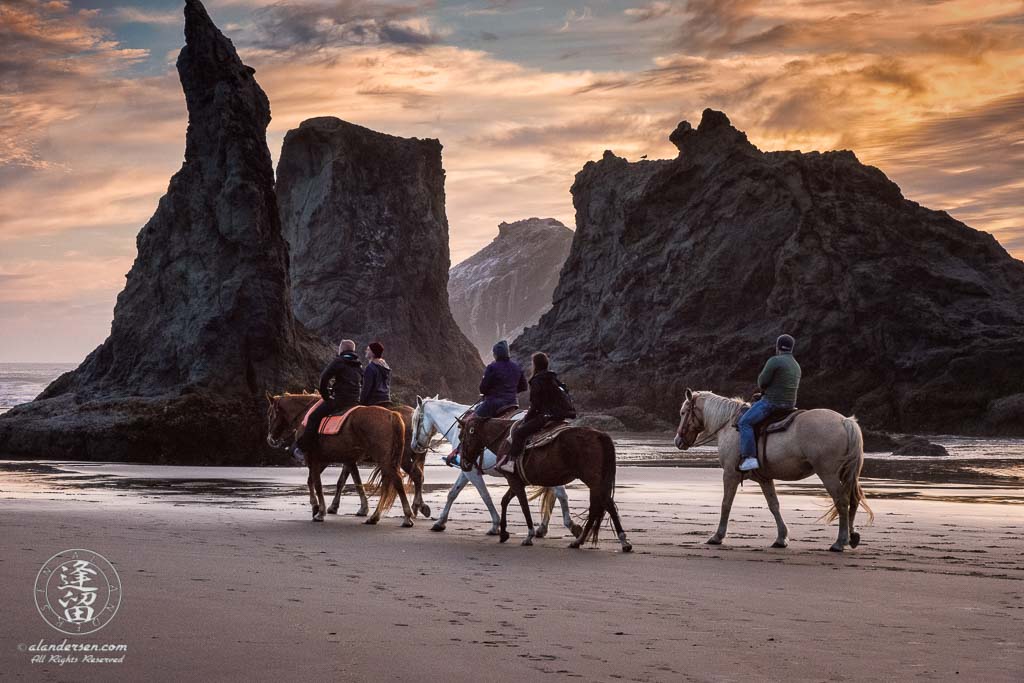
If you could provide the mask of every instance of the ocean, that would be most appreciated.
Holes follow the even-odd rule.
[[[16,405],[33,400],[48,385],[61,374],[74,369],[78,365],[73,363],[0,363],[0,415]]]

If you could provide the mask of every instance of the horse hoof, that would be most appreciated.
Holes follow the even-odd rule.
[[[377,524],[379,520],[371,517],[364,522],[364,524],[371,525],[375,525]]]
[[[410,528],[414,526],[414,523],[412,519],[406,518],[403,522],[401,526],[404,528]]]
[[[431,531],[438,532],[443,532],[446,528],[446,524],[438,522],[431,527]]]
[[[486,535],[490,536],[494,536],[499,535],[499,531],[496,529],[492,528],[486,532]]]
[[[632,552],[633,548],[631,544],[627,542],[622,545],[622,552],[625,553],[630,553]]]
[[[545,538],[547,533],[547,529],[538,529],[535,533],[535,537],[538,538]]]
[[[833,552],[835,552],[842,553],[844,550],[843,546],[837,543],[830,546],[829,550]]]
[[[709,538],[706,542],[707,545],[712,545],[717,546],[722,544],[722,540],[717,538],[713,536],[713,537]]]
[[[504,543],[508,541],[511,535],[506,532],[501,532],[499,538],[500,543]]]
[[[529,538],[527,538],[520,544],[523,546],[532,546],[533,544],[533,540]]]
[[[368,509],[359,509],[355,514],[355,516],[363,517],[367,516],[368,512]]]
[[[570,528],[570,532],[574,537],[578,537],[582,532],[582,526],[578,524],[573,523]]]
[[[429,506],[424,504],[420,504],[419,509],[420,513],[426,518],[430,518],[431,514],[431,510]]]
[[[788,541],[777,541],[772,544],[771,548],[787,548],[788,546]]]
[[[332,506],[327,509],[327,513],[329,514],[336,515],[338,511],[338,507],[334,506]]]
[[[324,517],[321,513],[317,515],[313,516],[312,521],[315,522],[324,522]]]
[[[575,540],[570,543],[568,547],[573,549],[577,549],[580,547],[581,543],[579,540]]]
[[[860,542],[861,538],[859,532],[852,532],[850,536],[850,548],[857,548]]]

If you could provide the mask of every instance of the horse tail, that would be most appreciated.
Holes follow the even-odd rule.
[[[365,486],[364,491],[378,491],[380,495],[379,509],[385,514],[392,507],[399,491],[398,486],[407,487],[410,485],[408,476],[401,467],[404,450],[405,430],[404,423],[398,413],[390,413],[391,445],[386,462],[375,465]],[[395,472],[398,477],[397,485],[391,476],[385,476],[384,470]]]
[[[847,447],[838,473],[842,489],[840,495],[850,502],[850,514],[854,513],[859,505],[864,509],[868,516],[868,523],[874,522],[874,514],[866,501],[866,497],[860,484],[859,479],[864,461],[864,453],[863,434],[855,417],[843,417],[842,424],[847,435]],[[838,507],[834,503],[824,517],[825,523],[830,523],[839,517]]]
[[[554,508],[556,501],[553,487],[546,487],[534,486],[531,490],[528,496],[528,500],[532,501],[537,499],[541,499],[539,504],[541,515],[541,519],[547,519],[551,514]]]
[[[602,449],[601,458],[601,481],[597,490],[591,490],[591,498],[587,524],[589,531],[583,541],[590,540],[595,546],[598,541],[599,533],[606,511],[606,502],[613,499],[615,489],[616,455],[613,441],[606,433],[600,432],[598,439]]]

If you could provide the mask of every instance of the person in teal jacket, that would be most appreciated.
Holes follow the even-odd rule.
[[[776,355],[768,360],[758,378],[758,385],[763,394],[739,420],[741,463],[739,467],[740,471],[750,471],[758,468],[755,428],[759,424],[771,418],[773,415],[795,409],[802,370],[793,355],[795,344],[794,338],[786,333],[778,337],[776,344]]]

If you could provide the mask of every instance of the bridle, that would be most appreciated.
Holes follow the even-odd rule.
[[[507,438],[507,432],[502,431],[498,436],[498,437],[491,442],[485,444],[474,464],[470,466],[471,470],[475,465],[476,471],[482,475],[484,471],[482,466],[483,458],[483,452],[490,449],[493,453],[497,454],[495,447],[498,443]],[[511,425],[509,429],[511,431]]]
[[[680,426],[677,431],[677,434],[681,440],[686,438],[684,436],[691,419],[695,419],[695,414],[696,394],[689,401],[689,405],[685,412]],[[685,449],[702,446],[707,444],[714,440],[725,425],[725,423],[713,432],[706,435],[703,439],[695,438],[694,442],[685,446]],[[704,432],[704,425],[701,421],[701,430],[697,434],[697,438]]]
[[[297,434],[301,422],[290,428],[290,432],[285,432],[289,437],[283,436],[277,439],[271,439],[268,435],[268,441],[274,448],[283,448],[287,449],[287,444],[289,440],[294,440]],[[268,410],[268,424],[272,424],[277,417],[277,406],[272,403]]]
[[[418,414],[415,429],[417,435],[423,432],[423,427],[425,402],[421,402],[418,408]],[[412,448],[417,453],[434,452],[438,451],[430,446],[433,436],[437,431],[436,425],[432,428],[431,433],[428,437],[426,446],[419,448]],[[456,425],[461,423],[457,417],[450,427],[442,433],[441,438],[447,440],[451,431]]]

